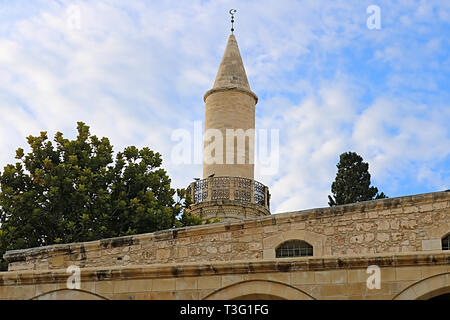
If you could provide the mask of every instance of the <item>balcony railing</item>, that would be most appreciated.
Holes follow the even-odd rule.
[[[193,182],[187,189],[187,193],[191,194],[194,204],[197,204],[208,201],[225,200],[231,200],[261,205],[269,210],[270,206],[270,197],[268,189],[266,186],[254,180],[240,177],[213,177]]]

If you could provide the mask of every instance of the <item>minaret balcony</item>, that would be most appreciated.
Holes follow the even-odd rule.
[[[268,187],[257,181],[248,178],[236,177],[223,176],[219,177],[211,177],[191,183],[186,192],[190,194],[193,202],[190,209],[192,213],[206,219],[219,218],[222,220],[233,220],[236,213],[236,219],[240,218],[266,215],[270,215],[270,196]],[[235,211],[242,207],[240,214]]]

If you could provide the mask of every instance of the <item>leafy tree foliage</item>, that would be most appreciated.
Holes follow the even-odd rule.
[[[145,147],[141,149],[131,146],[118,153],[113,162],[113,148],[107,138],[100,139],[90,134],[89,127],[82,122],[78,122],[78,137],[74,140],[67,140],[59,131],[54,138],[55,146],[48,138],[46,132],[41,132],[40,136],[29,136],[27,140],[32,152],[25,155],[23,149],[19,148],[16,152],[17,163],[7,165],[0,176],[1,191],[0,196],[0,256],[7,250],[18,249],[54,244],[87,241],[118,236],[142,233],[186,225],[200,224],[201,220],[184,212],[191,200],[184,189],[172,189],[166,171],[161,168],[162,160],[160,155]]]
[[[337,165],[338,171],[335,180],[332,184],[331,189],[333,196],[328,196],[330,206],[334,206],[370,200],[376,199],[387,198],[387,197],[383,192],[379,193],[376,187],[371,186],[370,175],[368,170],[369,164],[363,161],[363,158],[354,152],[341,153],[339,162]]]

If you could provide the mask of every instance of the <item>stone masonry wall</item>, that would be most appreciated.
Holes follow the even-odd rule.
[[[432,193],[364,202],[356,204],[285,213],[230,223],[220,223],[161,231],[153,233],[81,243],[65,244],[6,252],[5,257],[9,262],[9,270],[41,270],[65,268],[70,265],[78,265],[82,267],[98,267],[176,263],[251,260],[266,260],[275,258],[275,248],[285,240],[298,239],[306,241],[313,246],[315,257],[330,256],[352,256],[369,254],[441,250],[440,239],[450,232],[450,191]]]

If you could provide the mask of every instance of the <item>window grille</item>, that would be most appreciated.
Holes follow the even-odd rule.
[[[304,241],[298,240],[293,240],[282,243],[280,246],[277,247],[276,252],[276,257],[278,258],[293,257],[312,256],[313,254],[313,247]]]

